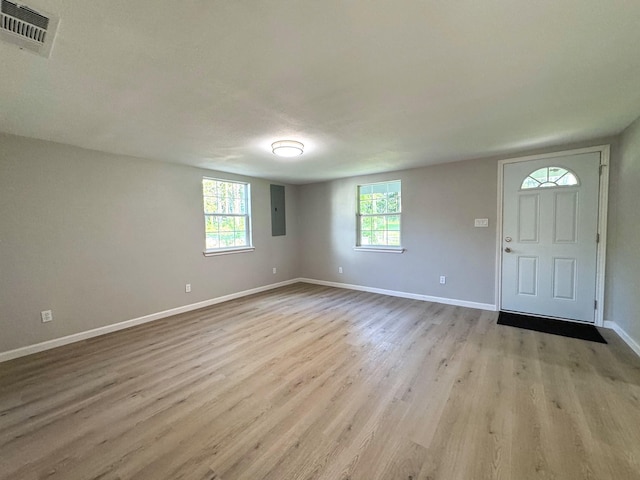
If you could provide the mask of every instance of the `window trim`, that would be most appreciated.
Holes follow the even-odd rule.
[[[245,196],[246,214],[207,214],[204,210],[204,189],[201,194],[203,203],[203,209],[202,213],[204,218],[205,234],[205,248],[202,254],[207,257],[231,254],[251,252],[255,250],[253,243],[252,218],[251,205],[252,201],[251,192],[251,184],[245,181],[225,179],[213,177],[202,176],[201,187],[204,180],[211,180],[217,182],[240,184],[245,186]],[[206,248],[206,220],[207,216],[216,216],[220,216],[245,217],[247,245],[209,249]]]
[[[233,254],[250,252],[255,251],[255,247],[252,246],[248,247],[238,247],[228,248],[213,250],[206,250],[202,252],[205,257],[210,257],[215,256]]]
[[[377,253],[385,253],[402,254],[407,250],[403,247],[387,246],[354,246],[354,251],[370,252]]]
[[[402,246],[403,233],[402,210],[402,179],[390,180],[360,184],[356,184],[356,235],[354,251],[360,251],[380,253],[402,253],[406,250]],[[365,215],[364,216],[400,216],[400,227],[399,231],[400,237],[400,245],[361,245],[361,219],[364,215],[360,213],[360,187],[394,183],[399,181],[400,185],[400,211],[392,213]]]

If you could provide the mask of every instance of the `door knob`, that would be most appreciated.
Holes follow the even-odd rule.
[[[507,247],[503,250],[507,253],[511,253],[512,252],[511,248]]]

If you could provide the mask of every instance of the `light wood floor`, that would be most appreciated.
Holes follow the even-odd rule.
[[[602,331],[611,344],[603,345],[496,325],[496,313],[304,284],[296,284],[9,362],[0,365],[0,479],[122,480],[127,479],[255,480],[260,479],[390,480],[575,479],[640,479],[640,361],[611,331]]]

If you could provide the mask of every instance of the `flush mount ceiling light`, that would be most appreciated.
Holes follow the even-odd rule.
[[[273,154],[282,157],[293,157],[301,155],[303,153],[304,145],[300,142],[295,141],[291,140],[282,140],[274,142],[271,146]]]

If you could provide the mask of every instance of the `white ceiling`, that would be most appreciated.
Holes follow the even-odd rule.
[[[0,42],[0,131],[101,150],[298,183],[502,154],[619,133],[640,114],[640,0],[536,0],[376,1],[145,0],[19,0],[62,17],[50,60]],[[269,143],[279,139],[296,139],[307,145],[304,156],[282,160],[270,154]]]

